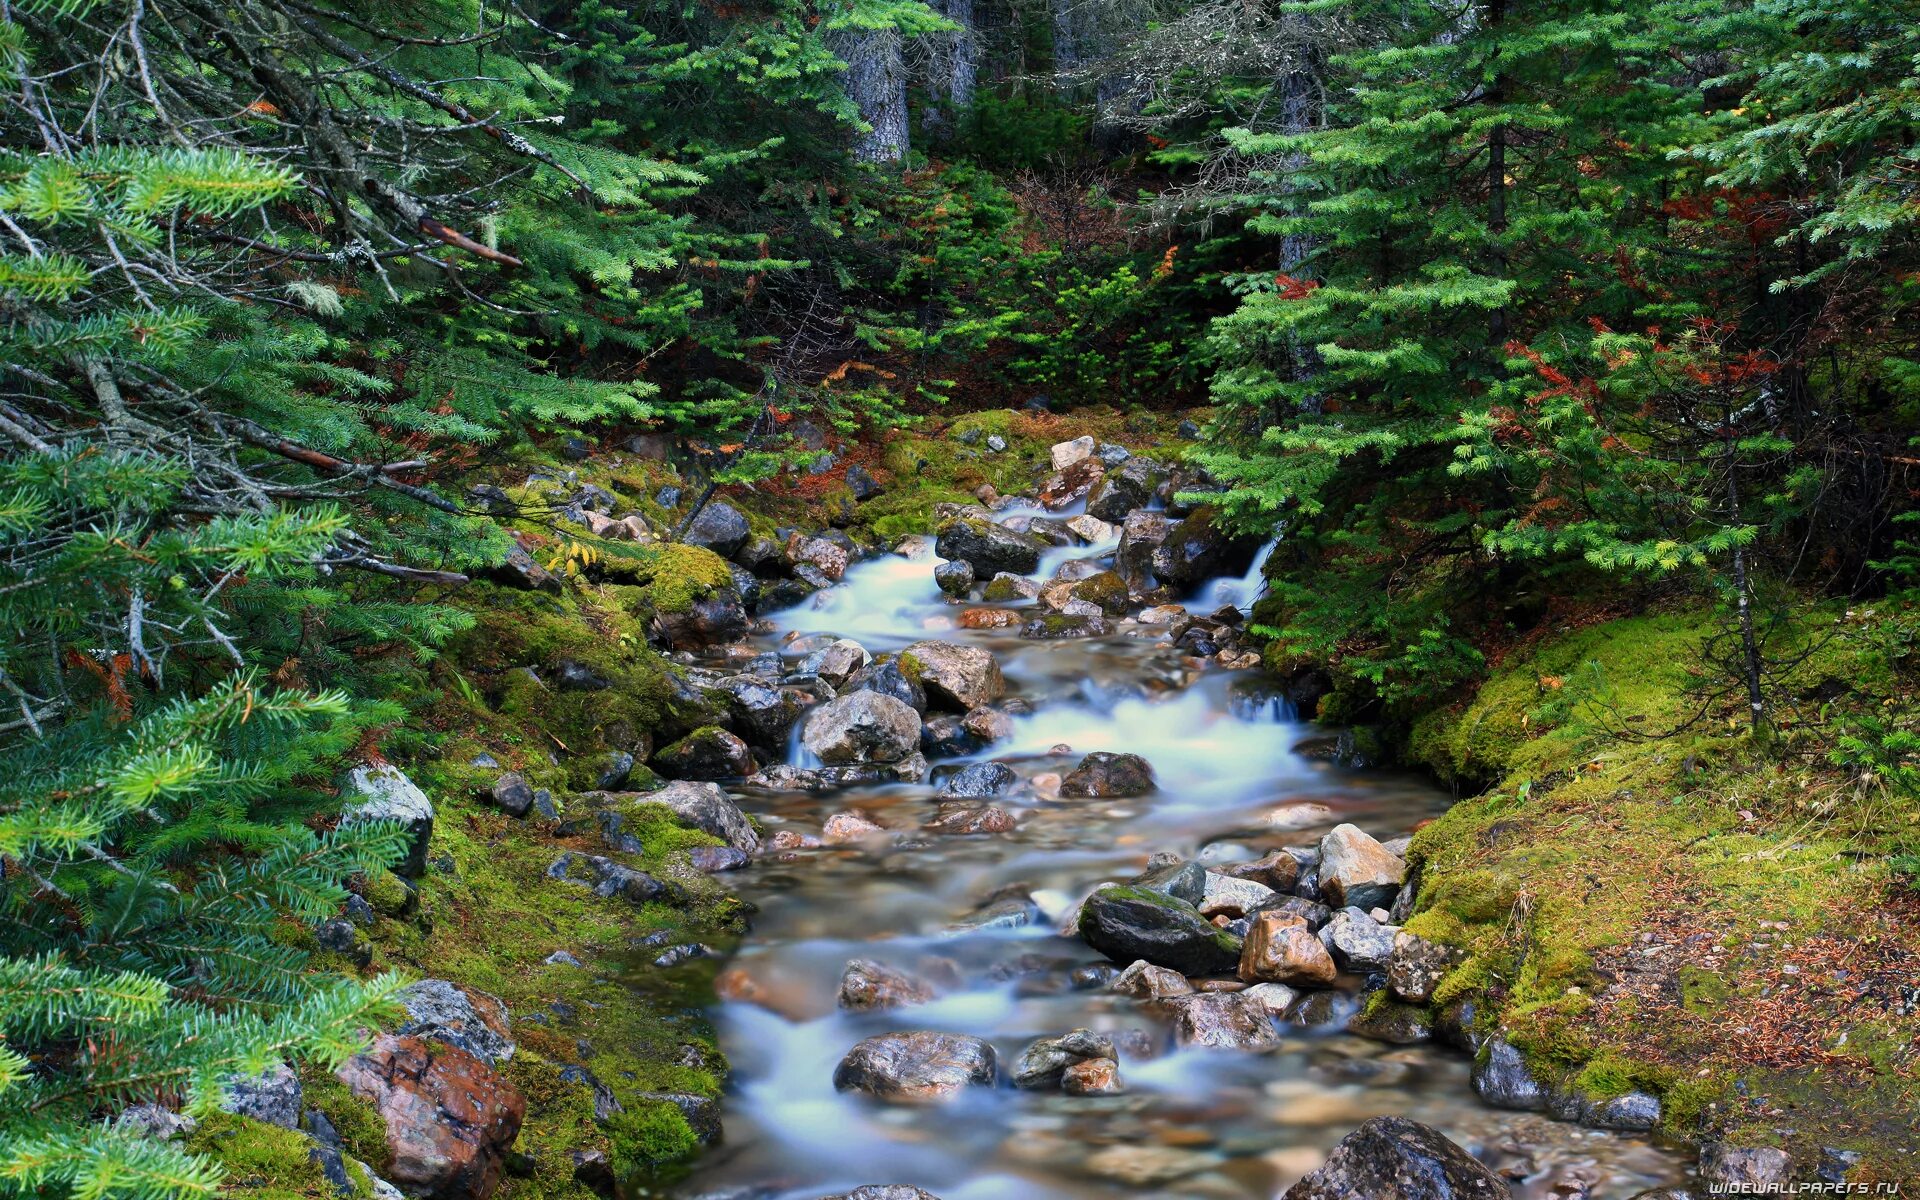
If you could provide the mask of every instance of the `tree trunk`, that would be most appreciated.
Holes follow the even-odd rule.
[[[1282,129],[1287,135],[1304,135],[1317,127],[1320,95],[1324,84],[1320,76],[1322,58],[1302,27],[1292,62],[1282,80]],[[1280,249],[1280,273],[1302,280],[1310,275],[1309,259],[1317,247],[1313,235],[1297,230],[1284,235]],[[1322,364],[1314,347],[1291,337],[1289,349],[1294,381],[1306,384],[1318,374]],[[1288,156],[1285,167],[1290,205],[1296,213],[1303,213],[1304,202],[1294,198],[1298,191],[1291,179],[1304,172],[1308,164],[1306,153],[1296,152]],[[1305,412],[1318,413],[1322,407],[1317,393],[1302,397],[1298,406]]]
[[[1503,280],[1508,274],[1508,260],[1504,242],[1508,227],[1507,204],[1507,129],[1504,120],[1492,125],[1489,136],[1489,207],[1488,212],[1490,273]],[[1489,320],[1490,343],[1497,349],[1507,341],[1508,321],[1506,308],[1503,304],[1492,311]],[[1509,80],[1504,71],[1496,73],[1493,85],[1486,97],[1487,104],[1498,107],[1506,102]],[[1488,27],[1493,37],[1498,38],[1506,14],[1506,0],[1492,0],[1488,7]],[[1494,45],[1495,60],[1499,58],[1500,50],[1497,40]]]
[[[934,107],[927,115],[927,125],[947,138],[956,135],[972,106],[976,87],[980,53],[975,24],[974,0],[934,0],[931,6],[960,28],[930,40],[933,50],[927,90],[935,99]]]
[[[857,138],[852,152],[858,161],[875,164],[898,164],[905,159],[909,143],[906,72],[902,37],[896,29],[846,31],[834,49],[848,64],[844,85],[870,130]]]

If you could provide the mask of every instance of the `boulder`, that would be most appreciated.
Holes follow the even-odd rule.
[[[303,1112],[303,1089],[298,1074],[284,1063],[276,1063],[255,1076],[229,1076],[224,1082],[221,1106],[228,1113],[287,1129],[297,1129]]]
[[[784,550],[785,557],[790,566],[810,565],[832,581],[839,582],[844,576],[850,560],[846,549],[827,539],[795,531],[788,537]]]
[[[534,791],[523,776],[515,771],[501,776],[488,791],[488,798],[495,807],[512,817],[524,817],[533,805]]]
[[[1351,824],[1340,824],[1321,839],[1318,882],[1323,898],[1334,908],[1356,907],[1363,911],[1390,906],[1405,878],[1405,865],[1401,859],[1388,852],[1378,841]]]
[[[1152,768],[1144,758],[1128,753],[1093,752],[1084,757],[1079,764],[1062,782],[1060,794],[1064,797],[1083,798],[1117,798],[1142,796],[1152,793],[1155,785]]]
[[[1136,593],[1147,593],[1157,583],[1152,560],[1168,536],[1174,522],[1165,514],[1137,509],[1126,514],[1114,560],[1115,569]]]
[[[457,1047],[415,1036],[382,1033],[367,1052],[350,1058],[336,1074],[357,1097],[374,1105],[383,1123],[391,1164],[385,1174],[409,1194],[439,1200],[484,1200],[500,1181],[508,1151],[519,1131],[527,1106],[523,1096],[484,1061]]]
[[[1245,992],[1198,992],[1166,1000],[1163,1005],[1174,1015],[1174,1038],[1180,1046],[1259,1051],[1277,1047],[1282,1039],[1268,1006],[1259,999],[1249,999]]]
[[[1258,542],[1229,534],[1215,523],[1217,512],[1209,506],[1203,506],[1170,528],[1161,543],[1152,553],[1152,572],[1162,582],[1187,587],[1196,586],[1214,578],[1243,575],[1259,549]]]
[[[1411,1003],[1425,1003],[1430,1001],[1439,984],[1459,958],[1459,952],[1451,947],[1430,941],[1401,929],[1395,936],[1387,972],[1388,985],[1396,996]]]
[[[990,1044],[976,1037],[928,1031],[881,1034],[858,1042],[839,1063],[832,1078],[835,1088],[842,1091],[860,1091],[880,1099],[895,1102],[923,1102],[949,1099],[970,1086],[992,1087],[997,1077],[995,1053]]]
[[[1157,1000],[1191,994],[1195,991],[1186,976],[1142,959],[1132,963],[1115,977],[1109,986],[1112,991],[1143,999]]]
[[[1127,882],[1131,885],[1162,893],[1196,907],[1204,900],[1207,883],[1207,872],[1198,861],[1183,861],[1169,854],[1153,858],[1147,870]]]
[[[656,611],[649,625],[649,636],[655,643],[672,650],[695,650],[736,641],[748,634],[749,624],[743,600],[739,592],[731,587],[720,587],[693,601],[682,611]]]
[[[989,603],[1003,604],[1036,599],[1040,591],[1040,584],[1029,577],[1008,572],[1002,572],[993,576],[982,590],[982,598]]]
[[[1100,480],[1105,468],[1097,458],[1089,457],[1056,472],[1041,485],[1038,496],[1041,505],[1051,511],[1059,511],[1088,496]]]
[[[706,781],[739,778],[752,774],[755,768],[752,752],[744,740],[732,733],[716,726],[706,726],[657,751],[652,760],[653,766],[663,774],[688,780]]]
[[[1150,503],[1157,480],[1157,472],[1153,463],[1146,459],[1132,458],[1109,470],[1089,494],[1086,512],[1094,518],[1113,523],[1123,522],[1131,511],[1145,508]]]
[[[792,728],[806,708],[810,698],[798,689],[779,686],[754,675],[738,675],[722,680],[718,686],[726,694],[729,724],[753,746],[783,754],[789,742]]]
[[[1198,908],[1202,915],[1210,918],[1224,915],[1232,919],[1247,916],[1274,897],[1274,890],[1261,883],[1216,872],[1206,872],[1205,890]]]
[[[1010,766],[999,762],[981,762],[971,764],[946,779],[938,793],[939,798],[983,799],[1001,795],[1018,785],[1019,777]]]
[[[1095,453],[1097,442],[1091,435],[1084,435],[1074,439],[1054,444],[1050,449],[1050,455],[1053,468],[1057,471],[1063,470],[1087,459]]]
[[[452,1045],[491,1065],[511,1059],[516,1047],[511,1037],[508,1007],[498,997],[442,979],[426,979],[409,986],[398,997],[409,1018],[394,1031],[401,1035],[414,1035]]]
[[[856,959],[846,964],[837,993],[838,1006],[845,1009],[864,1011],[889,1009],[928,1002],[934,998],[934,990],[930,984],[909,974],[870,960]]]
[[[1092,1059],[1115,1060],[1117,1052],[1110,1036],[1084,1028],[1077,1028],[1062,1036],[1037,1039],[1024,1049],[1014,1067],[1013,1080],[1016,1087],[1025,1090],[1055,1090],[1060,1088],[1067,1069],[1075,1064]]]
[[[1300,864],[1296,857],[1284,850],[1277,850],[1251,862],[1231,864],[1218,868],[1218,873],[1260,884],[1278,893],[1290,893],[1298,881]]]
[[[964,560],[941,562],[934,570],[934,579],[940,591],[949,596],[963,598],[970,592],[976,580],[976,573],[972,564]]]
[[[1340,1142],[1323,1166],[1307,1175],[1286,1192],[1281,1200],[1510,1200],[1511,1192],[1502,1179],[1432,1127],[1399,1117],[1378,1117],[1367,1121]]]
[[[1064,523],[1067,529],[1084,542],[1096,545],[1117,539],[1118,527],[1096,516],[1082,515],[1067,519]]]
[[[850,677],[843,691],[872,691],[898,699],[920,712],[924,712],[928,706],[925,689],[902,670],[896,657],[868,664]]]
[[[730,505],[717,499],[709,499],[682,538],[685,543],[709,549],[723,558],[731,558],[746,546],[751,536],[751,531],[746,518]]]
[[[517,543],[510,548],[502,563],[486,571],[489,577],[504,586],[528,590],[538,590],[556,594],[562,591],[562,584],[559,578],[539,564],[528,550]]]
[[[1345,970],[1361,974],[1386,970],[1392,956],[1394,939],[1399,929],[1381,924],[1363,911],[1350,907],[1333,913],[1329,921],[1319,932],[1319,936],[1338,966]]]
[[[990,575],[1002,572],[1024,575],[1036,570],[1046,544],[1037,537],[1005,528],[989,520],[976,517],[961,517],[944,522],[937,530],[935,552],[941,559],[964,561],[970,564],[977,575]]]
[[[1471,1078],[1473,1088],[1484,1102],[1494,1107],[1527,1111],[1542,1111],[1548,1106],[1548,1091],[1532,1073],[1519,1051],[1503,1038],[1495,1037],[1487,1042],[1475,1060]]]
[[[1115,1059],[1102,1057],[1084,1060],[1069,1065],[1062,1073],[1061,1089],[1068,1095],[1081,1096],[1110,1095],[1125,1091],[1119,1075],[1119,1064]]]
[[[746,816],[721,788],[710,782],[675,781],[658,790],[636,796],[638,802],[664,805],[683,822],[719,838],[736,849],[751,854],[759,850],[759,836]]]
[[[348,773],[345,791],[349,794],[343,809],[343,823],[368,822],[392,822],[401,826],[407,833],[404,856],[391,869],[402,877],[417,878],[424,873],[435,816],[433,803],[403,772],[389,763],[356,766]]]
[[[882,486],[867,469],[857,464],[848,466],[844,474],[844,480],[850,494],[856,502],[863,502],[879,494],[882,490]]]
[[[865,648],[853,640],[841,637],[809,653],[800,662],[797,669],[800,673],[815,675],[836,689],[844,688],[848,681],[871,661],[871,656]]]
[[[913,643],[900,652],[899,661],[904,673],[925,688],[930,704],[948,707],[964,712],[1000,699],[1006,692],[1006,684],[999,665],[991,653],[979,647],[940,641],[928,640]]]
[[[1240,960],[1241,939],[1212,925],[1189,904],[1144,888],[1110,884],[1100,887],[1082,903],[1077,932],[1093,948],[1114,961],[1130,963],[1138,958],[1194,976],[1232,971]]]
[[[1262,911],[1252,918],[1243,953],[1237,964],[1239,978],[1248,983],[1272,982],[1323,987],[1331,985],[1337,976],[1337,969],[1326,948],[1299,917],[1281,911]]]
[[[809,716],[802,737],[805,747],[827,764],[899,762],[918,750],[921,732],[921,716],[905,702],[872,690],[852,691],[817,707]]]
[[[1434,1022],[1427,1007],[1398,1001],[1387,991],[1374,991],[1347,1023],[1347,1030],[1358,1036],[1394,1045],[1413,1045],[1431,1040],[1434,1032]]]
[[[1723,1143],[1710,1143],[1702,1149],[1699,1159],[1699,1173],[1703,1182],[1720,1192],[1758,1192],[1793,1182],[1791,1156],[1784,1150],[1771,1147],[1738,1147]]]

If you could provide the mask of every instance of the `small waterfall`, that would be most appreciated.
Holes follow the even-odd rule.
[[[1279,544],[1279,537],[1269,541],[1258,551],[1246,573],[1237,579],[1220,578],[1211,581],[1198,592],[1191,608],[1199,613],[1209,613],[1223,606],[1230,605],[1248,613],[1264,591],[1266,584],[1264,568]]]

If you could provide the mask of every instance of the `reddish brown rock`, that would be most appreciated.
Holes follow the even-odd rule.
[[[1021,613],[1011,609],[989,608],[982,607],[964,610],[957,619],[957,623],[962,629],[987,629],[1010,628],[1020,625],[1025,619]]]
[[[385,1175],[409,1194],[451,1200],[485,1200],[500,1182],[505,1154],[518,1134],[527,1106],[521,1093],[479,1058],[455,1047],[414,1036],[382,1034],[367,1052],[351,1058],[336,1074],[356,1096],[375,1105],[384,1123],[392,1163]]]
[[[1298,985],[1330,986],[1336,978],[1337,969],[1328,951],[1300,917],[1288,912],[1269,910],[1255,914],[1244,944],[1238,972],[1241,979],[1249,983],[1273,982]]]

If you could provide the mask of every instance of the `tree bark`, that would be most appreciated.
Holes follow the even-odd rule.
[[[909,145],[907,98],[907,77],[902,36],[896,29],[846,31],[835,51],[849,64],[844,83],[869,130],[858,137],[852,150],[856,159],[866,164],[893,165],[904,161]]]
[[[934,0],[933,7],[960,28],[932,40],[934,51],[927,88],[937,101],[928,116],[928,125],[947,137],[957,134],[973,104],[977,81],[980,51],[976,30],[974,0]]]
[[[1508,272],[1508,259],[1504,243],[1508,227],[1507,202],[1507,129],[1504,121],[1496,121],[1490,129],[1488,165],[1489,198],[1488,219],[1490,269],[1495,278],[1505,279]],[[1508,321],[1506,307],[1502,305],[1493,309],[1489,318],[1490,343],[1497,349],[1507,341]],[[1491,0],[1488,9],[1488,29],[1495,40],[1493,53],[1497,62],[1501,51],[1497,41],[1506,13],[1506,0]],[[1506,102],[1509,81],[1505,72],[1499,71],[1485,101],[1496,108]]]

